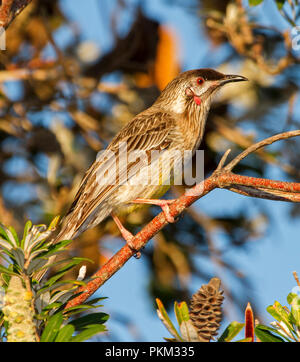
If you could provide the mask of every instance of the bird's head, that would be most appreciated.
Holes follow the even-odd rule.
[[[157,101],[161,105],[163,104],[164,108],[175,113],[181,114],[185,112],[187,108],[192,107],[194,109],[202,106],[206,107],[210,105],[211,99],[214,93],[226,84],[232,82],[246,81],[248,79],[239,75],[226,75],[212,69],[206,68],[204,69],[191,70],[180,74],[168,84],[161,94]]]

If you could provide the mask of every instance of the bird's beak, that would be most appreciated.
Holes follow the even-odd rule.
[[[226,83],[234,82],[247,81],[249,80],[245,77],[240,75],[225,75],[223,79],[220,81],[221,85],[228,84]]]

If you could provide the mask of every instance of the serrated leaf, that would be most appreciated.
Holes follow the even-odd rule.
[[[72,336],[75,331],[75,329],[73,325],[68,324],[59,330],[59,331],[55,339],[55,342],[67,342],[71,340]]]
[[[273,334],[268,330],[264,328],[264,326],[259,325],[255,327],[255,333],[256,337],[260,339],[260,341],[265,342],[284,342],[284,340],[278,336],[276,336]]]
[[[158,316],[161,320],[167,329],[171,334],[173,336],[179,341],[182,341],[182,339],[178,333],[167,313],[164,307],[162,302],[157,298],[156,301],[158,308],[157,312]]]
[[[75,319],[70,322],[74,327],[77,332],[86,328],[90,325],[104,324],[108,319],[109,318],[108,314],[104,313],[91,313],[79,318]]]
[[[106,327],[103,325],[97,325],[90,328],[86,329],[77,335],[71,338],[70,342],[81,342],[89,339],[98,333],[106,331]]]
[[[235,321],[230,324],[229,324],[218,340],[218,342],[228,342],[232,340],[244,327],[246,325],[243,323],[239,323]]]
[[[63,316],[62,312],[59,312],[51,317],[48,321],[44,330],[41,337],[41,342],[53,342],[55,339],[63,322]]]

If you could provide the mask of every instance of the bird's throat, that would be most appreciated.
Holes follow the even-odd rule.
[[[201,98],[199,96],[195,95],[192,97],[194,98],[194,102],[199,106],[202,102]]]

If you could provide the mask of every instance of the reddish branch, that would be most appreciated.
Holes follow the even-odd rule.
[[[18,14],[33,0],[2,0],[0,8],[0,26],[5,28],[6,29]]]
[[[237,175],[231,172],[232,168],[240,161],[248,155],[267,145],[271,144],[279,140],[290,138],[300,135],[300,130],[279,134],[257,143],[247,149],[230,162],[227,166],[223,167],[229,152],[228,150],[223,157],[216,171],[209,177],[189,190],[170,205],[170,215],[177,218],[183,211],[196,201],[204,196],[216,188],[223,188],[248,196],[268,199],[273,200],[293,202],[300,202],[300,183],[286,182]],[[81,294],[73,299],[67,304],[66,308],[72,307],[83,303],[89,297],[127,262],[136,252],[144,247],[150,239],[164,227],[168,223],[162,211],[144,227],[140,232],[136,234],[132,242],[135,248],[134,252],[127,244],[121,249],[104,265],[93,275],[92,280],[84,286],[79,288],[76,292]]]

